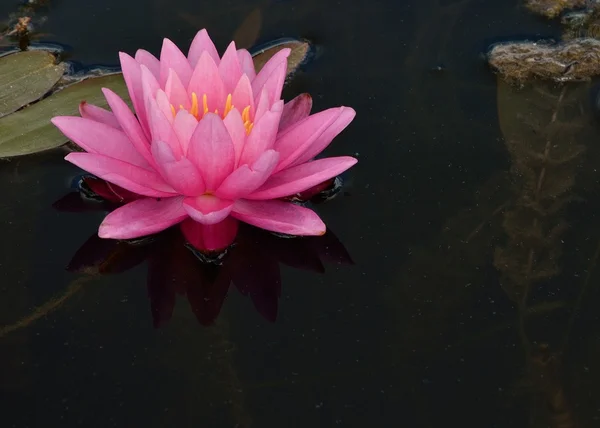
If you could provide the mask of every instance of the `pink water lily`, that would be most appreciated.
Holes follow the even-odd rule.
[[[86,153],[70,153],[65,159],[94,175],[141,196],[109,214],[100,226],[99,236],[103,238],[124,239],[136,238],[158,232],[179,223],[189,242],[200,242],[208,250],[225,248],[235,237],[239,220],[267,230],[294,235],[322,235],[326,226],[312,210],[280,199],[305,190],[338,175],[355,164],[358,160],[348,156],[314,159],[354,119],[355,111],[347,107],[333,108],[311,115],[312,99],[308,94],[300,95],[286,104],[281,99],[290,49],[281,49],[256,73],[250,52],[237,49],[233,41],[221,58],[206,31],[202,30],[196,35],[186,56],[169,40],[165,38],[159,60],[145,50],[138,50],[134,58],[124,53],[120,54],[121,65],[135,114],[120,97],[108,89],[102,89],[111,111],[84,103],[80,107],[81,117],[55,117],[52,121],[68,138],[84,149]]]

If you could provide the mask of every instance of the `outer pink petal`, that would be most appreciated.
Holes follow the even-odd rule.
[[[241,113],[247,106],[251,106],[250,111],[250,118],[254,119],[255,112],[254,107],[254,98],[251,84],[250,80],[248,76],[244,75],[239,80],[235,88],[232,93],[232,105],[236,107]]]
[[[149,96],[146,97],[146,106],[149,116],[149,121],[151,129],[152,141],[163,141],[169,144],[176,158],[179,159],[182,155],[182,149],[178,138],[168,118],[166,117],[158,106],[156,100]]]
[[[205,190],[204,182],[201,175],[193,163],[188,159],[183,157],[179,160],[176,159],[169,145],[162,141],[156,141],[152,143],[152,151],[153,155],[156,160],[159,170],[164,179],[178,192],[187,196],[197,196],[202,194]]]
[[[271,231],[293,235],[323,235],[326,230],[325,225],[319,217],[311,210],[291,203],[279,201],[252,201],[241,199],[235,202],[231,215],[239,220],[257,227]]]
[[[160,78],[160,61],[153,55],[149,52],[140,48],[135,55],[135,60],[139,63],[144,65],[150,70],[157,80]]]
[[[174,118],[169,99],[164,91],[158,90],[156,94],[156,101],[157,105],[163,114],[172,125]]]
[[[267,112],[256,122],[247,138],[239,163],[241,165],[250,164],[257,160],[262,153],[272,148],[276,139],[279,123],[283,107],[283,100],[273,106],[272,110]]]
[[[226,219],[218,223],[210,225],[204,225],[189,218],[183,221],[180,226],[185,239],[196,249],[202,251],[216,251],[223,250],[233,243],[237,234],[239,224],[237,220],[231,217],[227,217]]]
[[[227,129],[232,140],[234,146],[235,156],[235,161],[234,165],[237,166],[239,163],[246,139],[246,132],[240,112],[235,108],[230,111],[223,121],[225,126]]]
[[[115,93],[109,89],[103,88],[102,90],[107,101],[111,109],[114,113],[122,129],[138,152],[153,166],[154,161],[150,153],[150,149],[149,142],[144,133],[140,124],[125,102]]]
[[[139,63],[126,53],[120,52],[119,55],[124,78],[131,99],[139,121],[147,137],[151,136],[146,115],[145,107],[144,94],[142,83],[141,67]]]
[[[272,105],[269,100],[269,96],[266,90],[263,89],[257,99],[255,103],[256,108],[255,113],[253,117],[253,121],[255,122],[259,121],[264,113],[270,110]]]
[[[82,101],[79,106],[79,109],[81,117],[103,123],[116,129],[121,129],[120,125],[118,121],[113,113],[107,110],[97,106],[90,104],[89,105],[86,101]]]
[[[308,189],[342,173],[357,163],[357,159],[350,157],[332,157],[317,160],[289,168],[272,176],[255,192],[245,198],[258,200],[275,199],[295,194]]]
[[[268,150],[261,155],[251,166],[243,165],[237,169],[224,180],[220,187],[216,190],[215,195],[221,198],[232,200],[242,198],[256,190],[265,183],[277,164],[280,155],[275,150]]]
[[[290,127],[284,132],[279,134],[274,147],[280,154],[280,159],[279,164],[275,171],[275,173],[287,167],[302,155],[341,115],[343,111],[343,107],[338,108],[332,108],[312,115]]]
[[[208,191],[216,190],[225,178],[233,171],[235,160],[235,153],[233,143],[229,134],[221,118],[217,115],[213,113],[208,113],[204,117],[198,124],[191,138],[188,153],[188,157],[199,169],[204,179]]]
[[[276,53],[263,67],[256,77],[256,78],[252,80],[252,87],[255,94],[259,94],[268,81],[271,85],[275,84],[270,80],[276,77],[275,82],[279,81],[279,76],[281,73],[281,66],[285,67],[283,73],[284,79],[287,68],[287,58],[292,50],[288,48],[285,48]],[[283,86],[283,81],[281,81],[281,85]]]
[[[243,73],[238,57],[236,49],[235,42],[232,41],[225,52],[218,67],[220,76],[225,85],[226,93],[232,93]]]
[[[209,225],[218,223],[224,220],[231,212],[233,205],[233,201],[221,199],[215,196],[209,195],[204,195],[196,197],[187,197],[184,201],[183,206],[189,216],[196,221],[202,224]]]
[[[198,122],[196,118],[186,110],[180,110],[176,115],[173,123],[173,127],[180,143],[183,155],[187,155],[191,138],[198,124]]]
[[[207,97],[208,111],[213,112],[217,109],[222,112],[225,105],[226,95],[225,86],[219,74],[218,68],[214,61],[208,53],[204,52],[200,58],[195,68],[188,87],[188,94],[196,93],[201,109],[203,96],[205,93]]]
[[[182,105],[184,109],[189,110],[191,105],[187,91],[186,87],[183,84],[176,73],[170,68],[168,77],[165,88],[165,92],[170,102],[174,107],[178,111]]]
[[[307,92],[299,95],[284,105],[283,111],[279,127],[279,132],[282,132],[290,126],[309,116],[312,106],[312,97]]]
[[[281,96],[286,76],[287,66],[287,62],[284,62],[277,67],[269,76],[262,87],[255,86],[253,81],[253,90],[256,89],[256,91],[264,91],[267,93],[269,104],[270,105],[277,101],[281,99]]]
[[[339,117],[314,141],[291,165],[299,165],[312,159],[324,150],[340,132],[344,130],[355,117],[356,113],[352,108],[342,107],[342,111]]]
[[[203,52],[207,52],[213,60],[217,65],[220,63],[220,58],[216,48],[205,29],[201,29],[197,34],[193,40],[189,50],[188,59],[192,67],[195,68]]]
[[[159,232],[165,229],[184,220],[187,216],[182,205],[183,197],[174,197],[160,200],[146,198],[134,201],[111,212],[104,220],[100,226],[98,234],[101,238],[120,239],[130,239],[145,236]]]
[[[241,66],[243,73],[247,75],[252,81],[256,76],[255,68],[251,54],[245,49],[240,49],[237,53],[239,62]]]
[[[52,118],[52,123],[56,126],[71,140],[88,152],[99,154],[113,158],[144,168],[150,168],[150,166],[144,158],[136,149],[131,142],[123,132],[105,124],[88,119],[78,117],[60,116]]]
[[[160,58],[160,81],[161,87],[165,87],[169,73],[169,69],[173,69],[177,74],[184,86],[188,86],[192,73],[192,68],[187,58],[171,40],[164,38]]]
[[[112,158],[96,154],[74,152],[67,155],[65,159],[83,169],[111,183],[115,184],[140,195],[152,197],[168,197],[173,196],[177,193],[173,188],[168,185],[157,172],[144,169],[128,163]]]

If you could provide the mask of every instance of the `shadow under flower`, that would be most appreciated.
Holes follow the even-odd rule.
[[[154,326],[159,328],[171,319],[178,294],[186,297],[195,316],[202,325],[211,325],[218,316],[232,284],[241,294],[250,298],[258,312],[268,321],[274,322],[277,317],[281,285],[280,264],[304,270],[323,273],[325,263],[344,264],[353,264],[352,259],[343,245],[330,230],[324,236],[298,237],[284,237],[241,223],[234,244],[222,253],[203,254],[187,241],[179,227],[173,227],[159,234],[138,240],[122,241],[103,239],[94,234],[77,250],[67,267],[70,272],[106,275],[124,272],[144,262],[148,261],[148,273],[147,286]],[[126,201],[131,195],[121,193],[117,200],[112,193],[120,189],[106,188],[106,183],[94,177],[83,177],[80,187],[81,191],[68,194],[53,205],[57,210],[72,212],[89,211],[93,209],[110,211]],[[320,186],[319,191],[309,193],[311,198],[317,196],[324,190],[331,192],[333,182],[328,186]]]

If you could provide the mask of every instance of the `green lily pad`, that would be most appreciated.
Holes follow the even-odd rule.
[[[51,53],[37,50],[16,53],[0,58],[0,117],[7,115],[30,103],[39,99],[52,89],[64,73],[67,66],[63,63],[56,64],[56,58]]]
[[[72,85],[28,107],[10,115],[0,118],[0,157],[11,157],[35,153],[59,147],[69,140],[50,122],[51,118],[58,116],[79,114],[79,104],[84,100],[92,104],[102,107],[107,107],[101,88],[106,87],[114,91],[124,99],[129,100],[126,86],[121,73],[106,76],[87,79]]]
[[[291,52],[288,58],[288,67],[287,72],[288,76],[296,71],[297,69],[306,59],[310,50],[310,45],[308,42],[288,39],[282,39],[284,40],[275,41],[263,47],[253,51],[253,58],[256,71],[259,72],[269,59],[275,55],[276,53],[285,48],[290,48]]]

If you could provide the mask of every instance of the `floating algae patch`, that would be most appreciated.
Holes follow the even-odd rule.
[[[600,74],[600,40],[585,38],[570,41],[560,44],[525,42],[516,42],[502,43],[494,45],[487,55],[489,63],[504,79],[517,83],[522,83],[534,79],[552,80],[559,82],[588,80],[592,77]]]
[[[546,17],[550,19],[557,17],[564,11],[569,9],[582,8],[586,6],[587,0],[526,0],[525,5],[528,9],[535,13]]]

